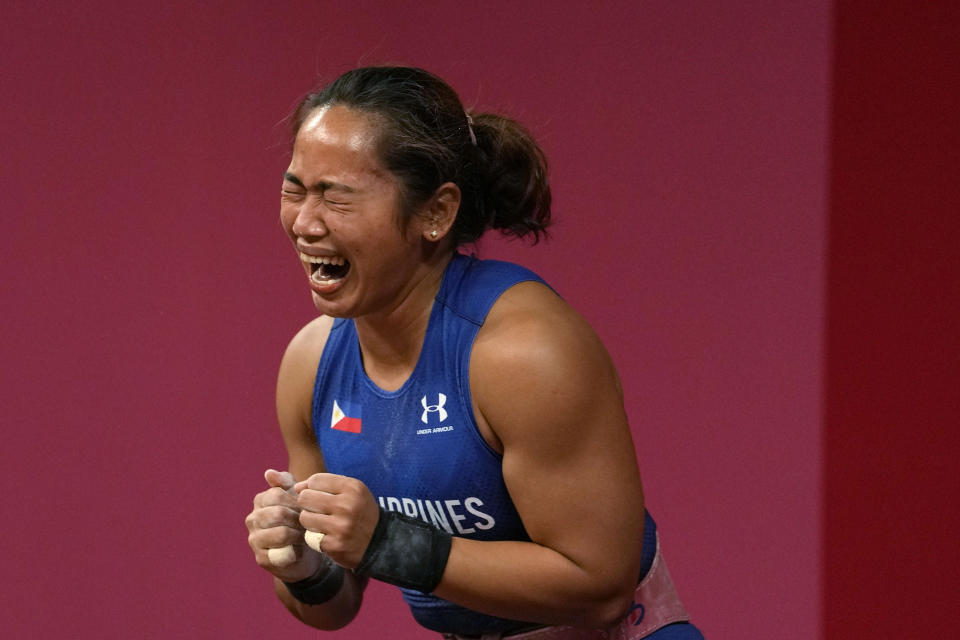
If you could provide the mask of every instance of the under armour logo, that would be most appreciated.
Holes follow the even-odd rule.
[[[438,412],[440,422],[447,420],[447,413],[444,407],[446,400],[446,396],[441,393],[437,395],[439,396],[438,403],[434,405],[428,405],[426,396],[422,397],[421,403],[424,408],[421,419],[424,424],[428,423],[428,413]]]

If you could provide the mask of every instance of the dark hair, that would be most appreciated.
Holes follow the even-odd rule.
[[[349,71],[321,90],[306,97],[293,114],[292,123],[294,138],[310,113],[321,106],[338,104],[368,113],[380,122],[381,128],[378,150],[382,163],[400,180],[406,220],[447,181],[457,184],[462,193],[461,204],[452,232],[456,245],[475,241],[489,228],[519,237],[532,236],[535,244],[549,225],[551,197],[545,156],[530,134],[519,123],[500,115],[485,113],[468,115],[454,90],[437,76],[418,68],[385,66],[360,68]]]

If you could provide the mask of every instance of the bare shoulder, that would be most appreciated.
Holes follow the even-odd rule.
[[[592,327],[560,297],[546,286],[535,282],[524,282],[508,289],[494,305],[478,335],[472,357],[476,364],[476,373],[481,377],[501,377],[505,371],[535,374],[538,386],[551,381],[568,386],[563,380],[578,379],[591,376],[601,371],[607,373],[619,392],[619,386],[609,354]],[[603,380],[594,380],[594,387]]]
[[[477,337],[471,359],[471,385],[480,420],[489,425],[499,440],[538,434],[540,430],[553,428],[565,422],[546,418],[563,415],[581,415],[592,407],[609,406],[613,412],[623,405],[619,380],[607,350],[589,324],[551,289],[539,283],[527,282],[509,288],[495,304]],[[514,433],[514,425],[522,425],[523,433]]]
[[[321,316],[310,322],[297,332],[290,342],[284,354],[281,364],[281,373],[301,374],[306,370],[310,370],[311,379],[315,372],[333,324],[333,318]]]

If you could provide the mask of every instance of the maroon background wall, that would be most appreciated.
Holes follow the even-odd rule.
[[[960,6],[956,3],[865,2],[846,0],[836,3],[827,341],[825,507],[825,618],[827,638],[874,637],[955,637],[960,623],[957,590],[960,561],[956,533],[960,528],[960,428],[960,74]]]
[[[286,161],[285,115],[320,73],[328,78],[356,64],[394,61],[427,66],[450,80],[469,104],[511,113],[535,130],[552,161],[558,224],[553,242],[533,249],[492,241],[481,247],[486,256],[512,256],[542,272],[598,329],[620,367],[651,509],[661,525],[669,563],[689,608],[710,638],[815,637],[820,617],[822,391],[830,3],[780,0],[748,6],[713,3],[604,3],[599,7],[503,2],[465,10],[442,3],[209,3],[6,3],[0,23],[3,98],[0,102],[3,328],[0,375],[5,548],[0,596],[0,629],[5,637],[314,638],[272,600],[268,581],[250,558],[242,522],[265,467],[284,464],[271,406],[275,371],[285,342],[314,312],[277,221],[277,185]],[[332,638],[423,638],[393,590],[376,586],[355,625]]]

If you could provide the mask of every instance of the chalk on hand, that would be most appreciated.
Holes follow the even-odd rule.
[[[318,552],[322,553],[320,545],[326,533],[307,530],[304,535],[304,540],[308,546]]]
[[[292,564],[296,559],[296,554],[292,545],[279,548],[271,548],[267,550],[268,559],[275,567],[283,567]]]

